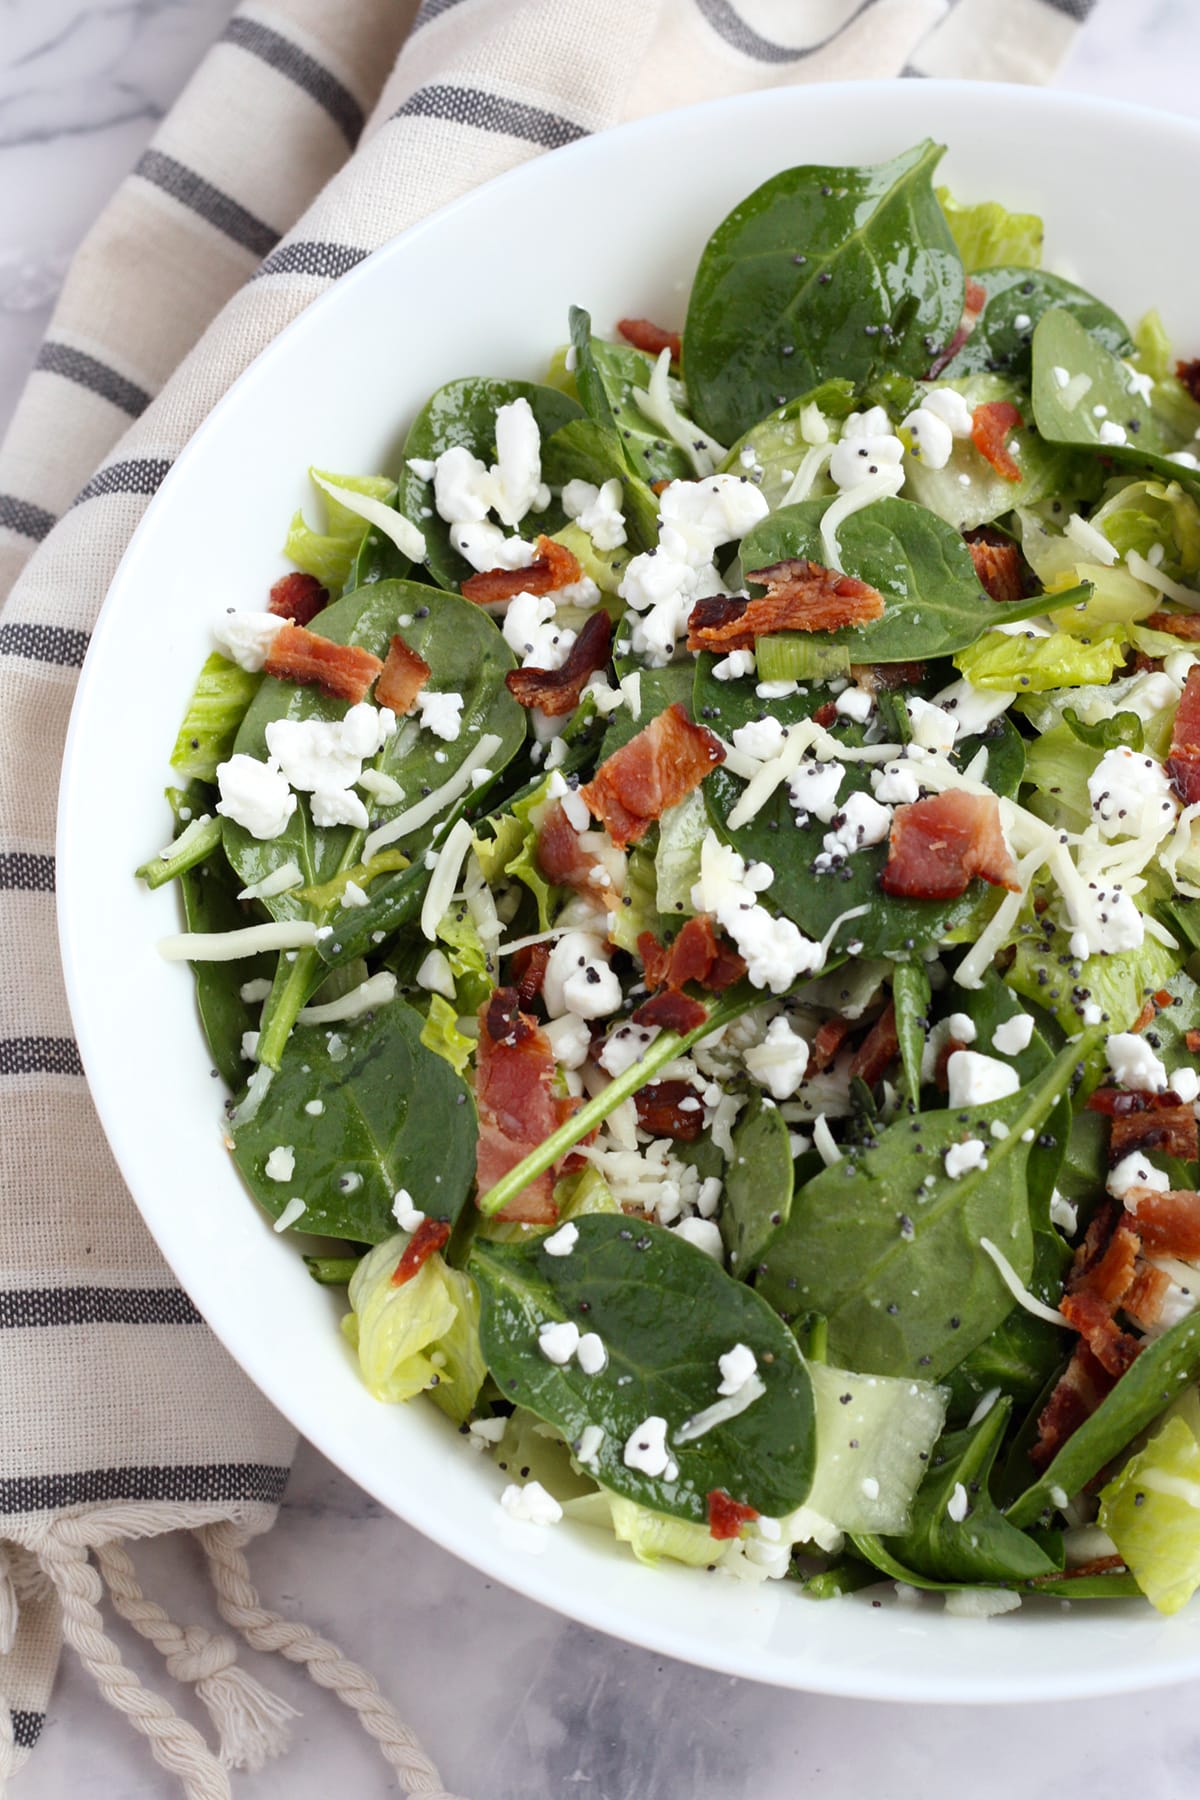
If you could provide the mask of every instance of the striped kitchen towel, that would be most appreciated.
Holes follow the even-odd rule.
[[[191,434],[252,357],[335,279],[420,216],[506,168],[629,117],[721,93],[795,82],[905,74],[1046,79],[1091,0],[423,0],[246,0],[80,250],[0,455],[0,702],[6,723],[0,757],[0,1113],[8,1167],[0,1245],[0,1791],[37,1740],[63,1636],[195,1800],[229,1795],[229,1766],[255,1767],[284,1743],[288,1711],[237,1667],[231,1638],[176,1625],[141,1593],[127,1543],[170,1530],[196,1531],[210,1562],[220,1614],[256,1648],[283,1650],[359,1712],[412,1793],[441,1793],[440,1777],[367,1677],[309,1630],[262,1609],[250,1584],[242,1547],[275,1519],[295,1436],[220,1348],[166,1268],[123,1187],[89,1102],[53,950],[54,820],[58,767],[78,669],[109,580],[147,504]],[[218,1729],[217,1753],[124,1666],[99,1609],[105,1588],[116,1611],[160,1648],[170,1673],[195,1684]]]

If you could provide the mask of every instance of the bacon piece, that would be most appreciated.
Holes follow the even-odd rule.
[[[930,367],[927,379],[934,379],[955,357],[972,332],[987,302],[987,290],[983,285],[968,277],[965,286],[964,310],[959,325],[946,347],[934,360]]]
[[[1133,1151],[1159,1151],[1191,1163],[1200,1155],[1200,1142],[1195,1114],[1190,1105],[1178,1104],[1128,1113],[1111,1119],[1110,1160],[1114,1164]]]
[[[1165,1271],[1145,1261],[1139,1261],[1134,1278],[1122,1302],[1122,1311],[1145,1332],[1159,1324],[1164,1303],[1171,1287],[1171,1279]]]
[[[697,1000],[675,988],[669,988],[653,996],[633,1012],[633,1022],[644,1027],[656,1026],[685,1035],[706,1021],[708,1014],[706,1007]]]
[[[949,1087],[948,1064],[952,1055],[959,1051],[966,1050],[968,1045],[950,1036],[943,1043],[937,1057],[934,1069],[934,1082],[941,1092],[947,1092]]]
[[[1153,1022],[1157,1014],[1157,1008],[1153,999],[1149,997],[1144,1004],[1137,1018],[1130,1028],[1133,1033],[1141,1033]]]
[[[681,705],[675,702],[601,764],[591,782],[579,791],[592,814],[602,820],[612,840],[621,848],[638,841],[661,814],[691,793],[726,756],[720,741],[707,729],[692,722]]]
[[[1200,638],[1200,614],[1188,613],[1169,613],[1165,611],[1157,611],[1142,621],[1146,628],[1171,634],[1183,640],[1194,641]]]
[[[1085,1289],[1064,1296],[1060,1303],[1060,1311],[1069,1324],[1078,1332],[1103,1368],[1117,1379],[1130,1367],[1140,1351],[1141,1343],[1117,1325],[1108,1304],[1097,1295]]]
[[[482,605],[505,602],[522,592],[540,596],[580,581],[584,572],[574,552],[543,534],[536,540],[534,560],[524,568],[512,570],[498,568],[477,573],[462,583],[461,592],[465,598]]]
[[[398,633],[391,637],[388,655],[376,685],[375,700],[377,705],[388,708],[398,715],[408,714],[431,673],[430,667],[405,641]]]
[[[982,404],[973,410],[971,436],[976,449],[1003,478],[1014,483],[1021,479],[1021,470],[1008,449],[1008,438],[1011,431],[1022,427],[1023,419],[1019,410],[1012,402],[995,401]]]
[[[747,600],[712,595],[696,602],[689,617],[688,649],[718,653],[752,649],[758,636],[787,631],[822,632],[869,623],[883,616],[885,609],[884,597],[869,584],[799,557],[749,572],[746,580],[766,588],[766,594]]]
[[[704,1122],[704,1110],[699,1096],[687,1081],[672,1079],[646,1085],[633,1094],[639,1127],[657,1137],[665,1137],[684,1142],[694,1142],[702,1133]],[[695,1101],[695,1106],[684,1106],[685,1101]]]
[[[1116,1223],[1108,1242],[1101,1253],[1091,1258],[1084,1269],[1077,1274],[1074,1266],[1068,1278],[1068,1290],[1073,1293],[1087,1293],[1112,1310],[1123,1300],[1133,1280],[1140,1247],[1139,1236],[1125,1217],[1121,1217]]]
[[[821,1072],[830,1065],[837,1055],[850,1031],[850,1024],[845,1018],[833,1017],[823,1021],[816,1031],[810,1050],[807,1068],[809,1072]]]
[[[898,897],[944,900],[960,897],[975,877],[1017,892],[1016,868],[1001,827],[998,801],[994,795],[975,795],[956,788],[896,807],[890,833],[888,859],[880,879],[883,892]]]
[[[559,716],[573,711],[579,703],[586,681],[608,663],[612,638],[612,623],[607,613],[601,609],[592,613],[583,626],[562,665],[553,670],[529,666],[506,673],[505,683],[513,697],[526,709],[536,708],[548,716]]]
[[[1200,1030],[1190,1029],[1185,1032],[1185,1043],[1188,1050],[1194,1054],[1200,1054]]]
[[[391,1279],[391,1285],[396,1286],[404,1285],[418,1273],[430,1256],[442,1249],[451,1236],[451,1224],[425,1217],[418,1226],[404,1250]]]
[[[1038,1419],[1038,1440],[1029,1453],[1036,1470],[1042,1471],[1050,1464],[1063,1445],[1097,1408],[1116,1383],[1113,1379],[1082,1340],[1077,1345],[1069,1363]]]
[[[356,704],[362,701],[384,666],[380,659],[360,647],[339,644],[311,632],[303,627],[285,623],[276,635],[263,666],[267,675],[302,685],[315,685],[328,697]]]
[[[1014,543],[977,540],[967,543],[980,583],[995,602],[1010,602],[1022,599],[1024,584],[1020,550]]]
[[[665,349],[670,349],[672,362],[678,364],[682,355],[682,341],[679,333],[659,327],[649,320],[642,318],[625,318],[618,321],[617,328],[622,337],[639,350],[656,357]]]
[[[1188,1190],[1172,1190],[1167,1192],[1139,1189],[1127,1197],[1135,1203],[1130,1207],[1145,1254],[1152,1256],[1172,1256],[1185,1261],[1200,1259],[1200,1193]]]
[[[603,868],[600,860],[584,846],[581,835],[570,822],[558,801],[554,801],[545,811],[538,832],[536,856],[542,873],[551,884],[570,886],[595,898],[599,886],[591,877]]]
[[[736,1501],[724,1490],[716,1489],[707,1494],[707,1506],[710,1535],[717,1541],[729,1540],[739,1537],[743,1526],[759,1518],[759,1512],[748,1504]]]
[[[687,921],[669,946],[661,945],[649,931],[639,934],[638,951],[643,960],[646,984],[651,990],[663,987],[679,989],[691,983],[719,993],[745,975],[746,963],[717,934],[712,915],[698,914]]]
[[[814,722],[826,730],[835,723],[838,717],[836,705],[833,701],[823,703],[813,714]]]
[[[1200,663],[1189,670],[1174,722],[1169,753],[1165,763],[1165,769],[1177,793],[1187,806],[1200,802]]]
[[[855,1051],[849,1066],[850,1077],[858,1077],[873,1087],[898,1055],[899,1045],[894,1005],[890,1000],[884,1011],[874,1023],[864,1040]]]
[[[478,1113],[477,1176],[478,1192],[482,1195],[555,1130],[561,1121],[561,1110],[552,1089],[556,1068],[551,1042],[533,1019],[521,1011],[516,988],[497,989],[480,1010],[480,1031],[475,1078]],[[551,1223],[557,1216],[553,1195],[554,1173],[546,1171],[522,1190],[498,1216],[530,1223]]]
[[[520,1008],[528,1008],[541,992],[552,948],[548,942],[525,946],[513,954],[511,964]]]
[[[892,691],[914,687],[924,679],[926,671],[926,663],[918,661],[883,664],[850,665],[850,677],[853,682],[873,694],[883,691]]]
[[[1194,400],[1200,401],[1200,359],[1176,361],[1176,376]]]
[[[301,626],[307,626],[315,616],[327,606],[330,597],[327,591],[312,574],[296,571],[282,577],[271,586],[267,610],[272,614]]]
[[[1110,1087],[1094,1089],[1086,1101],[1086,1108],[1112,1118],[1126,1117],[1131,1114],[1172,1108],[1181,1104],[1178,1095],[1168,1091],[1160,1094],[1153,1094]]]

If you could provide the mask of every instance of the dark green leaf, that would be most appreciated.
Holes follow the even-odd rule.
[[[332,1027],[299,1025],[291,1035],[278,1070],[253,1116],[234,1127],[234,1158],[260,1206],[277,1218],[294,1194],[306,1202],[295,1229],[372,1244],[394,1234],[393,1198],[402,1186],[431,1218],[454,1220],[471,1188],[475,1173],[476,1118],[470,1090],[445,1061],[421,1044],[422,1014],[395,999],[372,1014]],[[295,1163],[293,1178],[280,1182],[264,1174],[268,1156],[280,1144],[293,1149]],[[324,1111],[314,1116],[305,1107],[320,1100]]]
[[[1126,747],[1140,752],[1144,746],[1144,734],[1142,720],[1135,712],[1122,711],[1091,725],[1080,719],[1074,708],[1066,707],[1063,714],[1064,720],[1075,738],[1089,748],[1104,751],[1119,747]]]
[[[642,483],[693,477],[694,471],[688,455],[672,440],[661,436],[657,426],[645,416],[634,396],[635,388],[647,389],[656,359],[633,347],[592,338],[590,316],[579,307],[570,308],[571,337],[576,356],[575,375],[580,398],[590,419],[618,437],[623,463]],[[673,401],[682,411],[687,403],[682,384],[672,378],[669,385]]]
[[[1070,313],[1095,340],[1119,357],[1131,353],[1133,344],[1123,320],[1090,293],[1065,279],[1042,270],[1003,265],[978,271],[972,278],[987,291],[986,305],[969,337],[941,374],[949,380],[977,372],[1000,370],[1016,374],[1029,373],[1033,332],[1043,314],[1054,307]]]
[[[920,1074],[923,1050],[929,1026],[931,989],[928,967],[923,961],[914,958],[896,965],[892,980],[892,993],[897,1033],[906,1089],[915,1109],[919,1109],[921,1083]]]
[[[789,488],[805,455],[812,448],[801,429],[801,417],[807,407],[815,405],[827,420],[840,421],[869,404],[851,380],[831,379],[775,408],[734,443],[721,467],[724,472],[751,476],[772,508],[778,507]]]
[[[704,251],[691,295],[683,345],[688,394],[700,423],[728,443],[779,404],[830,376],[861,380],[882,365],[919,375],[952,336],[962,315],[965,285],[961,262],[930,181],[943,150],[927,140],[886,164],[864,167],[800,166],[774,176],[738,205],[714,233]]]
[[[816,1600],[835,1599],[879,1583],[879,1572],[869,1564],[848,1555],[829,1568],[808,1577],[802,1584],[801,1591],[806,1598]]]
[[[396,504],[399,510],[422,529],[426,542],[426,566],[439,586],[455,592],[474,571],[450,544],[449,527],[435,510],[433,484],[411,471],[409,459],[434,460],[451,446],[464,446],[489,467],[496,460],[495,423],[497,409],[520,398],[528,400],[544,441],[564,424],[580,416],[579,404],[561,391],[533,383],[482,377],[469,377],[450,382],[436,391],[413,423],[405,443]],[[566,520],[560,508],[554,505],[542,513],[530,512],[515,530],[527,539],[558,530]]]
[[[916,1376],[937,1380],[987,1338],[1012,1310],[1012,1297],[979,1240],[989,1238],[1026,1283],[1033,1272],[1034,1242],[1027,1187],[1030,1143],[1023,1134],[1040,1132],[1065,1091],[1080,1052],[1070,1045],[1035,1082],[1008,1098],[984,1106],[924,1114],[917,1122],[903,1119],[882,1132],[872,1147],[858,1150],[813,1179],[794,1197],[790,1218],[772,1237],[760,1259],[759,1291],[788,1318],[816,1310],[828,1317],[831,1360],[875,1374]],[[987,1144],[986,1164],[952,1179],[944,1168],[948,1148],[971,1137]],[[994,1121],[1007,1127],[1007,1136],[993,1136]]]
[[[355,1256],[341,1257],[327,1256],[305,1256],[303,1260],[312,1278],[318,1285],[331,1286],[347,1286],[361,1258]]]
[[[614,431],[606,429],[591,419],[576,418],[557,430],[543,445],[543,473],[547,481],[560,488],[573,479],[583,479],[599,487],[612,478],[620,479],[623,489],[623,507],[630,549],[637,551],[652,549],[657,542],[658,504],[651,490],[630,471],[622,455],[619,439]]]
[[[476,1241],[469,1263],[480,1289],[482,1346],[488,1367],[506,1397],[552,1423],[573,1444],[590,1423],[605,1433],[594,1467],[601,1485],[664,1514],[699,1521],[707,1519],[707,1494],[716,1487],[774,1517],[801,1505],[810,1489],[816,1453],[812,1386],[794,1339],[754,1291],[734,1280],[702,1252],[666,1230],[608,1214],[592,1214],[576,1219],[579,1238],[569,1256],[553,1257],[537,1241],[518,1246]],[[682,1425],[718,1401],[719,1358],[740,1342],[754,1352],[765,1389],[745,1410],[686,1442],[675,1441]],[[563,1367],[550,1362],[537,1347],[539,1326],[566,1318],[601,1336],[609,1360],[600,1374],[585,1376],[574,1359]],[[642,1424],[653,1416],[667,1421],[667,1447],[678,1474],[653,1477],[625,1464],[624,1446]]]
[[[760,1252],[775,1228],[787,1218],[792,1201],[793,1165],[787,1127],[776,1105],[760,1094],[753,1095],[732,1135],[733,1155],[727,1171],[719,1224],[733,1271],[743,1280],[753,1274]]]

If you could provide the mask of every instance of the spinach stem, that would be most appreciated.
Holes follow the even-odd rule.
[[[151,889],[155,889],[178,877],[200,863],[217,848],[221,841],[222,831],[220,819],[215,817],[195,821],[179,834],[170,856],[151,858],[134,872]]]
[[[296,952],[294,961],[288,962],[286,952],[280,955],[271,991],[264,1003],[261,1017],[257,1061],[275,1070],[279,1068],[284,1049],[299,1013],[324,970],[315,949],[307,948]]]
[[[738,987],[714,1006],[705,1021],[686,1034],[663,1030],[641,1058],[551,1134],[477,1201],[478,1211],[488,1217],[499,1212],[529,1184],[561,1158],[649,1080],[660,1069],[767,997],[763,993]]]

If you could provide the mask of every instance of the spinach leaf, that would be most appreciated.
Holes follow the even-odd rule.
[[[722,465],[722,471],[750,477],[759,486],[771,509],[778,508],[805,456],[812,448],[804,434],[800,418],[807,408],[815,405],[827,420],[842,421],[852,412],[868,404],[853,382],[832,378],[776,408],[736,440]]]
[[[930,181],[943,149],[928,140],[885,164],[862,167],[800,166],[774,176],[738,205],[708,240],[692,290],[684,338],[684,368],[696,418],[717,438],[729,443],[770,410],[828,377],[867,378],[878,364],[919,375],[952,336],[962,316],[965,284],[961,261]]]
[[[343,597],[355,589],[373,582],[408,578],[412,567],[411,560],[388,538],[373,527],[368,527],[342,591]]]
[[[622,482],[623,508],[629,545],[636,551],[652,549],[657,542],[658,507],[654,494],[629,468],[622,453],[621,442],[615,431],[606,429],[591,419],[572,419],[548,438],[543,447],[543,478],[560,489],[573,479],[583,479],[598,487],[614,477]]]
[[[429,1217],[454,1221],[470,1191],[475,1175],[476,1116],[470,1090],[444,1059],[422,1045],[423,1016],[398,998],[359,1019],[330,1028],[300,1024],[292,1033],[278,1069],[253,1115],[233,1128],[235,1161],[261,1207],[277,1218],[294,1194],[306,1202],[295,1228],[373,1245],[396,1231],[392,1207],[397,1190],[404,1186]],[[272,1179],[265,1172],[270,1153],[282,1144],[294,1153],[294,1174],[287,1180]],[[318,1101],[324,1110],[314,1116],[305,1109]]]
[[[917,503],[888,497],[843,520],[837,535],[844,572],[871,585],[884,597],[884,615],[867,625],[816,636],[846,646],[854,663],[888,663],[939,658],[971,645],[990,625],[1033,616],[1046,608],[1045,596],[997,605],[981,586],[967,545],[954,527]],[[831,500],[817,500],[779,509],[757,524],[741,542],[741,568],[751,572],[794,557],[827,563],[819,527]]]
[[[454,592],[475,571],[451,546],[448,526],[435,509],[433,483],[423,479],[408,466],[411,459],[434,460],[451,446],[464,446],[488,466],[496,459],[495,424],[497,409],[522,397],[528,400],[544,440],[569,421],[580,416],[579,404],[559,390],[528,382],[482,377],[468,377],[449,382],[434,393],[412,425],[405,443],[396,504],[401,512],[420,527],[426,539],[426,565],[435,583]],[[516,530],[527,539],[557,531],[565,522],[565,516],[556,504],[541,513],[530,512]]]
[[[242,1054],[242,1036],[257,1025],[257,1013],[241,997],[241,985],[253,979],[270,977],[273,960],[269,954],[235,962],[200,962],[192,965],[198,1013],[216,1069],[231,1091],[238,1091],[245,1083],[246,1063]],[[248,916],[236,897],[241,885],[218,850],[178,877],[186,930],[193,932],[220,932],[245,926]],[[185,790],[168,789],[167,796],[177,823],[185,809],[195,818],[212,808],[215,797],[211,789],[194,782]]]
[[[946,1434],[932,1453],[929,1470],[914,1499],[908,1532],[885,1540],[890,1551],[909,1567],[937,1580],[973,1583],[1017,1580],[1056,1572],[1059,1567],[1036,1542],[1005,1519],[990,1497],[989,1484],[992,1467],[1008,1424],[1011,1402],[1003,1398],[995,1403],[975,1428]],[[956,1520],[949,1509],[960,1486],[966,1499],[966,1515]]]
[[[1095,340],[1119,357],[1129,354],[1134,347],[1125,323],[1111,310],[1082,287],[1045,271],[1015,266],[1000,266],[979,270],[972,279],[986,290],[987,299],[982,313],[968,338],[940,375],[949,380],[984,370],[1028,374],[1033,333],[1042,316],[1051,309],[1068,311]]]
[[[761,1251],[774,1229],[787,1218],[792,1203],[793,1165],[787,1127],[777,1106],[760,1093],[754,1094],[732,1135],[733,1155],[728,1166],[719,1224],[732,1269],[742,1279],[750,1279]]]
[[[920,1075],[924,1044],[928,1032],[931,987],[927,964],[915,958],[897,964],[892,979],[892,997],[906,1089],[914,1111],[919,1110],[921,1082]]]
[[[1089,748],[1103,751],[1119,747],[1126,747],[1140,752],[1144,746],[1143,722],[1138,714],[1128,711],[1121,711],[1090,725],[1081,719],[1073,707],[1064,708],[1063,719],[1075,738]]]
[[[1200,1319],[1193,1315],[1179,1321],[1145,1347],[1094,1413],[1076,1430],[1043,1473],[1012,1503],[1007,1515],[1012,1523],[1025,1528],[1055,1511],[1055,1493],[1073,1496],[1167,1407],[1200,1372]]]
[[[1040,1578],[1026,1584],[1031,1594],[1070,1600],[1106,1600],[1141,1597],[1142,1592],[1135,1577],[1127,1571],[1074,1576],[1067,1570],[1058,1578]]]
[[[605,1432],[593,1466],[600,1485],[659,1512],[696,1521],[707,1520],[707,1494],[718,1488],[774,1517],[797,1507],[809,1493],[816,1456],[812,1383],[793,1337],[753,1291],[724,1273],[707,1255],[662,1228],[598,1212],[576,1219],[579,1238],[568,1257],[549,1256],[540,1242],[506,1245],[476,1240],[469,1261],[481,1298],[481,1338],[486,1363],[505,1396],[553,1424],[574,1445],[588,1424]],[[753,1351],[764,1390],[746,1409],[681,1442],[680,1428],[718,1401],[719,1358],[740,1342]],[[566,1319],[599,1336],[607,1352],[607,1365],[598,1375],[585,1375],[574,1358],[562,1367],[549,1361],[537,1346],[540,1325]],[[666,1448],[677,1472],[652,1476],[626,1463],[625,1446],[645,1422],[655,1418],[667,1421]]]
[[[692,463],[683,448],[660,435],[654,423],[645,416],[633,395],[636,388],[646,389],[657,359],[631,346],[609,343],[591,336],[590,316],[579,307],[570,308],[571,337],[576,356],[576,384],[587,415],[604,429],[617,433],[625,465],[643,483],[693,477]],[[687,405],[683,385],[672,377],[668,383],[673,402],[682,410]]]
[[[1032,400],[1038,432],[1051,442],[1091,448],[1123,467],[1150,468],[1167,480],[1175,480],[1194,495],[1200,494],[1200,472],[1169,459],[1172,453],[1191,449],[1191,443],[1168,429],[1131,382],[1131,372],[1069,312],[1055,308],[1044,314],[1035,331],[1033,343]],[[1104,427],[1120,426],[1126,435],[1124,443],[1105,442]],[[1064,385],[1055,370],[1064,371],[1068,378]]]
[[[954,1368],[1008,1316],[1013,1298],[979,1241],[985,1237],[1000,1249],[1023,1282],[1033,1272],[1034,1240],[1027,1190],[1030,1144],[1023,1134],[1040,1132],[1066,1090],[1081,1048],[1070,1044],[1033,1083],[1008,1098],[980,1107],[930,1113],[889,1126],[871,1143],[815,1177],[795,1196],[788,1221],[774,1233],[760,1259],[758,1290],[787,1318],[817,1310],[828,1318],[830,1359],[876,1374],[914,1376],[934,1380]],[[944,1165],[948,1149],[971,1137],[986,1144],[986,1164],[951,1178]],[[996,1138],[991,1127],[998,1121],[1008,1134]]]

